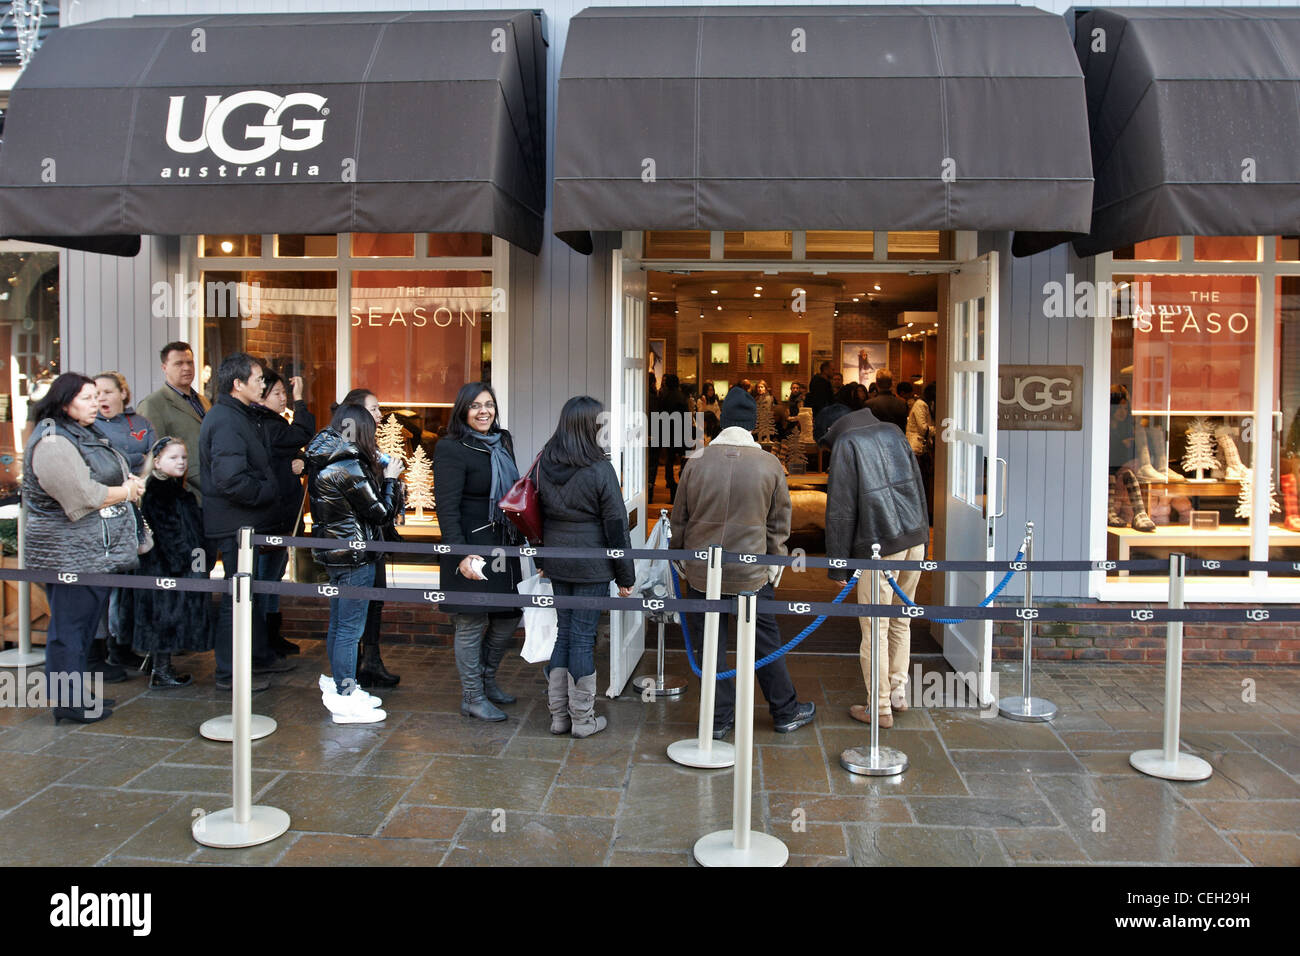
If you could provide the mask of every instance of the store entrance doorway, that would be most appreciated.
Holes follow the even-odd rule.
[[[782,461],[793,505],[789,549],[825,556],[825,522],[828,452],[817,444],[815,413],[838,401],[855,410],[878,392],[877,377],[906,403],[897,423],[903,428],[912,401],[924,401],[925,386],[939,379],[939,295],[946,277],[941,273],[783,271],[774,275],[762,270],[660,272],[651,268],[646,273],[648,312],[645,353],[647,393],[646,516],[651,527],[671,505],[673,492],[687,455],[719,433],[721,404],[731,389],[746,389],[754,398],[759,413],[754,439]],[[782,575],[777,596],[793,602],[831,601],[841,589],[820,569]],[[807,651],[856,654],[861,638],[856,620],[835,617],[825,622],[800,648]],[[923,621],[913,624],[913,653],[940,654],[940,634]],[[919,444],[924,474],[933,479],[932,436],[922,433]],[[791,638],[809,622],[787,616],[780,621],[783,635]],[[831,381],[810,393],[814,377],[825,363]],[[930,603],[931,577],[925,574],[917,603]],[[689,427],[677,428],[684,413]]]

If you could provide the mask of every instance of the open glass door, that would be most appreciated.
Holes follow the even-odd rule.
[[[997,253],[991,253],[963,265],[950,281],[950,360],[947,380],[951,412],[944,439],[949,442],[946,495],[946,535],[945,560],[992,560],[994,556],[994,522],[1005,510],[1006,463],[997,458],[998,332]],[[992,621],[975,620],[944,626],[943,655],[957,673],[974,682],[982,706],[994,699],[990,685]],[[994,572],[945,572],[945,604],[952,606],[977,606],[993,588]]]
[[[646,540],[646,412],[647,408],[646,319],[646,273],[634,267],[626,267],[622,250],[613,250],[611,340],[612,362],[610,424],[611,460],[619,476],[630,524],[630,539],[633,548],[643,548]],[[610,611],[610,681],[606,693],[611,698],[620,694],[633,673],[645,650],[644,613]]]

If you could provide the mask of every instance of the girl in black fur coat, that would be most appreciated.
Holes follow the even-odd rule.
[[[204,578],[204,561],[195,562],[196,555],[203,555],[204,542],[202,518],[197,498],[185,487],[187,452],[185,444],[177,438],[161,437],[151,449],[152,465],[140,509],[152,530],[154,546],[141,556],[138,574],[162,578]],[[151,688],[183,687],[191,682],[191,674],[176,674],[171,665],[172,654],[212,650],[215,642],[215,618],[209,593],[172,590],[135,589],[128,592],[132,600],[122,602],[118,634],[130,634],[136,652],[152,656]]]

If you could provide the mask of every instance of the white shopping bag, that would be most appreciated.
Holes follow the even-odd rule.
[[[635,571],[634,595],[639,597],[665,599],[674,597],[668,560],[664,559],[638,559],[634,561]],[[666,550],[669,546],[671,531],[669,520],[665,514],[656,524],[645,545],[645,550]],[[678,617],[674,611],[647,612],[651,621],[666,623],[677,623]],[[616,591],[612,586],[611,593],[616,595]]]
[[[523,608],[523,623],[525,635],[521,656],[530,663],[546,662],[550,659],[557,636],[558,624],[555,607],[533,607]],[[542,577],[540,573],[534,573],[519,582],[518,592],[523,595],[553,595],[553,589],[549,579]]]

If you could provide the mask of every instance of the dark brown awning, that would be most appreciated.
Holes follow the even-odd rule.
[[[536,254],[541,249],[545,195],[545,52],[540,15],[530,10],[136,17],[62,28],[50,35],[14,88],[0,151],[0,234],[38,237],[158,234],[467,231],[492,233]]]
[[[553,210],[555,231],[578,248],[587,230],[652,229],[1022,229],[1087,231],[1093,190],[1082,79],[1063,18],[1023,6],[961,6],[589,8],[571,20],[559,85]]]
[[[1274,8],[1115,8],[1081,11],[1075,22],[1075,48],[1086,82],[1095,186],[1091,230],[1073,243],[1080,255],[1092,255],[1160,236],[1290,234],[1300,231],[1300,9]],[[1017,236],[1017,253],[1032,252],[1070,237]]]

